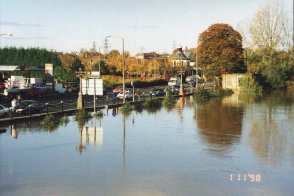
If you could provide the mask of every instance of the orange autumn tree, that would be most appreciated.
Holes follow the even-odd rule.
[[[197,51],[198,65],[204,69],[207,77],[220,77],[224,73],[242,73],[246,72],[246,67],[244,61],[242,43],[242,38],[239,32],[233,29],[230,25],[226,24],[213,24],[206,30],[200,34],[198,46]]]
[[[122,58],[118,50],[112,50],[107,54],[106,59],[106,63],[108,67],[112,67],[114,68],[116,72],[121,72],[122,70]]]

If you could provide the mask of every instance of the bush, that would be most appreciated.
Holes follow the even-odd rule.
[[[143,104],[144,108],[149,112],[155,112],[159,110],[161,108],[162,104],[161,100],[159,99],[152,99],[148,98],[150,99],[146,99]]]
[[[95,117],[98,118],[103,118],[104,115],[102,111],[98,110],[100,111],[98,111],[95,113],[94,114]]]
[[[169,93],[164,97],[163,102],[163,106],[168,110],[170,110],[174,108],[176,99],[175,98],[172,94],[173,93]]]
[[[82,127],[83,127],[86,122],[91,118],[91,116],[89,112],[85,110],[77,110],[79,111],[75,112],[74,117],[75,115],[75,120],[77,121],[79,126]]]
[[[58,127],[60,123],[60,121],[52,114],[47,114],[44,118],[41,123],[42,126],[45,130],[52,131],[58,128]]]
[[[128,116],[133,110],[133,106],[129,103],[125,103],[120,109],[120,110],[124,116],[125,115]]]
[[[144,108],[142,103],[136,103],[134,106],[134,110],[137,112],[141,113],[142,112]]]
[[[253,79],[252,75],[246,74],[242,79],[240,82],[240,89],[242,93],[261,94],[263,91],[262,87]]]
[[[209,93],[209,91],[205,89],[197,89],[194,93],[194,98],[196,98],[198,100],[204,100],[208,99],[212,97],[211,93]]]
[[[65,125],[68,124],[69,120],[68,116],[64,115],[60,120],[60,124],[61,123]]]
[[[218,89],[211,92],[212,97],[223,97],[232,95],[234,92],[232,89]]]

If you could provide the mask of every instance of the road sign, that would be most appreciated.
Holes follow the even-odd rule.
[[[91,77],[94,78],[99,78],[100,76],[100,72],[98,71],[92,71],[91,73]]]
[[[103,81],[102,79],[98,79],[92,78],[90,79],[82,79],[82,94],[85,95],[94,95],[94,93],[97,95],[103,95]],[[96,93],[95,91],[96,88]]]

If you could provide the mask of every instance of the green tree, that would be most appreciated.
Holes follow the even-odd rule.
[[[54,71],[54,78],[59,81],[76,81],[77,79],[75,73],[76,72],[70,72],[63,68],[64,67],[59,66],[55,68]]]
[[[242,43],[242,38],[239,32],[233,29],[230,25],[226,24],[213,24],[206,30],[200,34],[198,46],[197,51],[197,60],[199,66],[205,69],[205,72],[208,77],[220,77],[222,73],[242,73],[246,71],[246,67],[244,61]]]

